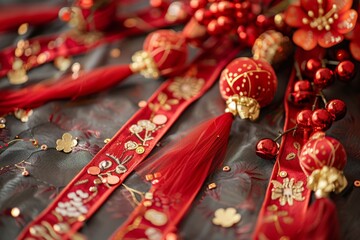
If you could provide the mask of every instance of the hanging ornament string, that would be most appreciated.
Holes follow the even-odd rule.
[[[27,78],[23,81],[18,81],[19,75],[26,75],[26,72],[36,67],[54,60],[58,57],[67,57],[85,53],[102,44],[108,43],[128,37],[136,35],[159,28],[171,26],[184,22],[187,18],[179,18],[167,20],[167,9],[157,9],[159,14],[154,14],[150,9],[141,10],[133,16],[114,18],[102,32],[96,31],[78,31],[72,30],[66,33],[59,35],[40,37],[28,40],[20,40],[15,47],[10,47],[0,51],[0,77],[7,75],[11,84],[20,84],[26,82]]]
[[[47,24],[57,18],[60,7],[55,5],[54,6],[41,4],[28,4],[26,7],[26,11],[24,11],[24,5],[18,5],[14,5],[6,6],[1,6],[0,21],[0,32],[15,30],[20,26],[25,23],[29,25],[35,26]]]
[[[209,49],[195,59],[184,74],[169,80],[162,84],[149,100],[147,105],[136,113],[118,132],[112,139],[94,158],[67,186],[51,205],[30,224],[26,228],[20,235],[18,239],[34,238],[39,239],[46,235],[54,238],[69,239],[94,213],[117,187],[121,185],[124,180],[134,169],[138,164],[142,162],[184,110],[194,101],[200,97],[212,86],[221,70],[238,52],[238,48],[234,47],[232,42],[225,39],[214,49]],[[50,230],[44,226],[51,226]]]
[[[149,167],[145,167],[147,174],[152,174],[160,176],[153,182],[152,188],[141,203],[133,212],[128,219],[113,235],[111,239],[133,239],[148,238],[151,231],[162,239],[166,239],[171,235],[176,234],[177,226],[188,210],[207,177],[217,168],[221,165],[225,156],[230,131],[234,116],[255,121],[259,116],[260,108],[269,105],[274,97],[277,86],[277,78],[270,64],[262,60],[256,60],[248,58],[238,58],[229,63],[223,71],[220,78],[220,93],[227,104],[226,113],[208,121],[197,127],[175,144],[169,148],[159,157],[155,155],[156,160]]]

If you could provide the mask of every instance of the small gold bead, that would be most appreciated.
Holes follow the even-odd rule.
[[[208,189],[211,190],[216,188],[217,187],[216,183],[211,183],[208,185]]]
[[[222,170],[225,172],[228,172],[232,169],[228,166],[224,166]]]

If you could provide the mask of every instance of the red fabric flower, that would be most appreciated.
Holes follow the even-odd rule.
[[[350,46],[349,44],[350,51],[352,55],[356,60],[360,61],[360,22],[358,18],[358,21],[354,29],[349,33],[345,35],[346,38],[350,40]],[[358,12],[359,13],[360,11],[360,7],[359,5]]]
[[[353,0],[300,0],[300,6],[294,5],[289,6],[285,13],[285,21],[288,25],[299,29],[294,32],[293,39],[294,43],[306,50],[311,50],[319,44],[322,47],[327,48],[335,45],[341,42],[344,38],[344,34],[348,33],[355,27],[357,18],[357,12],[351,8]]]

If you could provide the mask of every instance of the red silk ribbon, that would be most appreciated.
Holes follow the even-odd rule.
[[[39,233],[55,239],[70,239],[106,200],[115,189],[120,186],[129,174],[142,162],[172,125],[186,108],[205,93],[213,84],[226,64],[240,51],[229,41],[222,41],[218,48],[208,50],[195,59],[184,74],[164,82],[148,101],[148,105],[139,110],[116,134],[81,172],[71,181],[50,206],[46,209],[31,223],[25,228],[18,238],[23,239],[29,238],[36,239],[42,239]],[[181,88],[184,84],[197,90],[184,95]],[[40,233],[38,229],[46,230]]]
[[[306,184],[307,180],[305,175],[300,167],[298,157],[301,149],[304,143],[304,140],[301,134],[294,134],[291,132],[282,137],[281,145],[277,159],[274,166],[270,181],[260,213],[258,217],[257,225],[254,234],[254,239],[295,239],[299,232],[307,210],[310,197],[311,191],[307,189]],[[285,118],[284,132],[294,127],[296,123],[297,114],[303,109],[298,108],[288,101],[288,98],[292,92],[293,86],[296,80],[295,73],[293,69],[287,88],[284,100],[286,119]]]

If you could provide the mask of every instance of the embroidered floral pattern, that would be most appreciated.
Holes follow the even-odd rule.
[[[153,131],[155,131],[156,127],[156,125],[149,120],[140,120],[137,122],[138,123],[131,126],[130,125],[129,131],[135,135],[142,143],[143,146],[147,146],[148,145],[146,142],[153,139],[152,135],[151,137]],[[139,135],[144,131],[146,132],[142,135],[144,136]],[[134,146],[136,145],[132,143],[133,147]]]
[[[85,194],[82,190],[78,190],[75,192],[71,192],[67,195],[70,200],[66,202],[59,202],[55,210],[59,214],[64,217],[74,217],[76,218],[88,212],[88,210],[83,204],[83,200],[88,198],[90,194],[86,193]]]
[[[63,151],[66,153],[68,153],[72,151],[73,149],[77,144],[78,143],[76,139],[74,139],[72,135],[69,133],[65,133],[62,135],[62,139],[58,139],[56,142],[56,150],[59,151]]]
[[[294,203],[294,200],[298,201],[302,201],[306,198],[302,196],[302,192],[304,191],[303,182],[301,181],[295,182],[294,178],[288,179],[290,178],[284,178],[282,183],[276,180],[272,180],[271,182],[273,185],[271,198],[272,200],[279,199],[280,206],[284,206],[288,203],[291,207]]]
[[[187,100],[193,97],[197,94],[198,94],[204,84],[204,80],[192,77],[176,77],[173,82],[168,88],[168,90],[172,92],[174,96],[178,99],[183,99]]]
[[[230,208],[222,209],[224,208],[220,208],[216,210],[214,214],[215,216],[212,221],[213,223],[213,224],[221,226],[225,228],[231,227],[232,226],[237,223],[241,220],[241,215],[238,213],[237,212],[235,208]]]
[[[154,112],[156,112],[160,110],[161,109],[165,111],[167,111],[171,110],[172,106],[172,105],[176,105],[179,104],[179,100],[177,99],[169,99],[167,95],[166,94],[161,92],[157,97],[157,99],[158,103],[149,103],[149,108]]]

